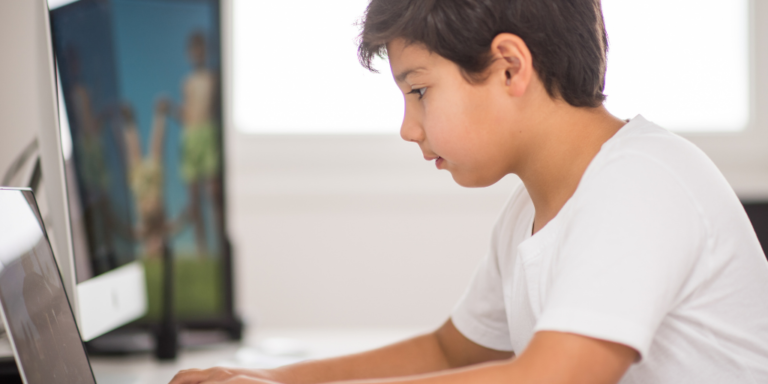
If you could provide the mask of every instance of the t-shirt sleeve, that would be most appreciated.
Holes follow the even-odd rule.
[[[707,225],[692,195],[676,175],[663,164],[641,154],[630,154],[611,162],[591,175],[593,179],[577,192],[581,196],[575,202],[569,222],[561,228],[557,265],[553,271],[552,282],[535,329],[574,333],[627,345],[639,352],[642,357],[647,354],[657,329],[666,316],[679,302],[684,284],[690,275],[706,241]]]
[[[489,253],[477,269],[470,285],[453,311],[451,319],[455,327],[466,337],[477,344],[492,349],[502,351],[512,351],[503,294],[502,286],[497,263],[493,253]]]

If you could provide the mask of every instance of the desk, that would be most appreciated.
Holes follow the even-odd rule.
[[[267,368],[287,364],[305,359],[317,359],[358,352],[386,345],[415,335],[426,330],[402,329],[273,329],[247,334],[242,343],[223,343],[198,349],[181,351],[177,360],[172,362],[159,362],[150,355],[138,355],[122,357],[95,357],[90,359],[98,384],[167,384],[179,370],[194,368],[208,368],[214,366],[226,366],[250,368]]]

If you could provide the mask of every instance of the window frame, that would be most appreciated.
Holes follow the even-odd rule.
[[[768,20],[768,3],[754,0],[748,2],[749,11],[748,24],[749,70],[749,117],[747,125],[744,130],[733,132],[684,132],[678,134],[692,142],[704,151],[720,169],[742,200],[768,200],[768,108],[760,108],[768,104],[768,25],[758,22],[762,20]]]

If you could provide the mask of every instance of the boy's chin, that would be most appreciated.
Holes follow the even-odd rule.
[[[457,172],[451,171],[451,175],[456,183],[463,187],[470,188],[481,188],[490,186],[498,182],[501,178],[494,177],[490,177],[486,175],[481,175],[465,174]]]

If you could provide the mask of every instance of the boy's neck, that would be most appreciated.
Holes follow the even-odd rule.
[[[542,228],[557,215],[560,210],[573,194],[589,164],[601,149],[602,144],[608,140],[626,123],[611,115],[604,107],[592,108],[575,108],[560,102],[554,104],[552,109],[542,115],[547,117],[536,123],[535,134],[530,143],[525,161],[515,173],[521,178],[535,206],[534,233]]]

